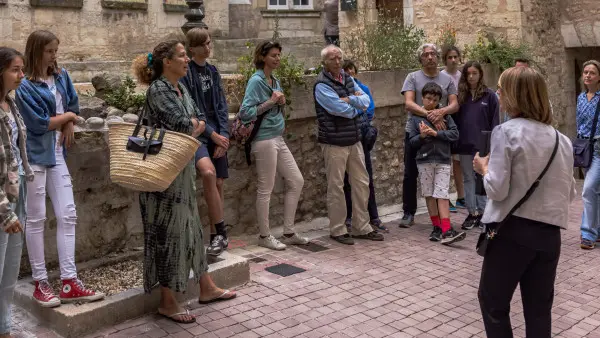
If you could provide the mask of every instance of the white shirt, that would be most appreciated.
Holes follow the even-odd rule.
[[[56,106],[56,115],[60,115],[65,113],[62,101],[62,96],[57,89],[55,82],[54,76],[51,76],[44,80],[43,80],[48,86],[51,92],[55,96]],[[56,130],[56,138],[57,142],[55,144],[55,148],[58,152],[62,150],[62,143],[57,141],[61,138],[62,134],[60,130]]]
[[[498,222],[502,221],[525,194],[546,166],[551,156],[555,143],[555,133],[553,127],[536,121],[522,118],[515,118],[497,126],[492,132],[490,157],[488,172],[483,178],[488,200],[482,220],[483,223]],[[568,213],[569,205],[575,196],[575,180],[573,176],[573,152],[571,140],[559,132],[559,144],[556,155],[548,170],[534,193],[514,214],[516,216],[558,226],[566,229],[568,222]]]

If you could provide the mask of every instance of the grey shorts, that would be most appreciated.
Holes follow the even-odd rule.
[[[431,197],[441,199],[449,199],[449,190],[451,171],[451,165],[449,164],[425,163],[427,164],[418,164],[419,177],[423,197]]]

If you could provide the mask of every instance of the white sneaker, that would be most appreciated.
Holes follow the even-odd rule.
[[[281,251],[286,249],[286,245],[277,240],[276,238],[271,235],[268,235],[270,236],[264,238],[259,236],[258,245],[262,247],[268,248],[273,250],[277,250]]]
[[[290,237],[286,237],[285,235],[280,238],[281,242],[287,245],[305,245],[309,243],[309,241],[307,238],[299,236],[296,232]]]

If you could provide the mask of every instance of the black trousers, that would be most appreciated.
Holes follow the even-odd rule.
[[[561,246],[560,229],[556,226],[514,216],[503,225],[498,234],[490,243],[484,259],[478,294],[481,309],[486,332],[488,338],[512,338],[513,334],[509,315],[510,311],[510,303],[517,285],[520,285],[526,328],[526,338],[551,338],[551,312],[554,296],[554,287]]]
[[[415,215],[417,208],[417,194],[418,174],[418,170],[416,162],[416,150],[411,147],[410,142],[410,137],[408,133],[406,133],[404,143],[404,170],[402,194],[403,194],[403,213]]]

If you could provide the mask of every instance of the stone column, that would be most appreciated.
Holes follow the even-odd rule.
[[[184,16],[187,21],[181,28],[185,35],[191,28],[203,28],[208,29],[208,27],[203,21],[205,16],[204,9],[204,0],[185,0],[188,8]]]

